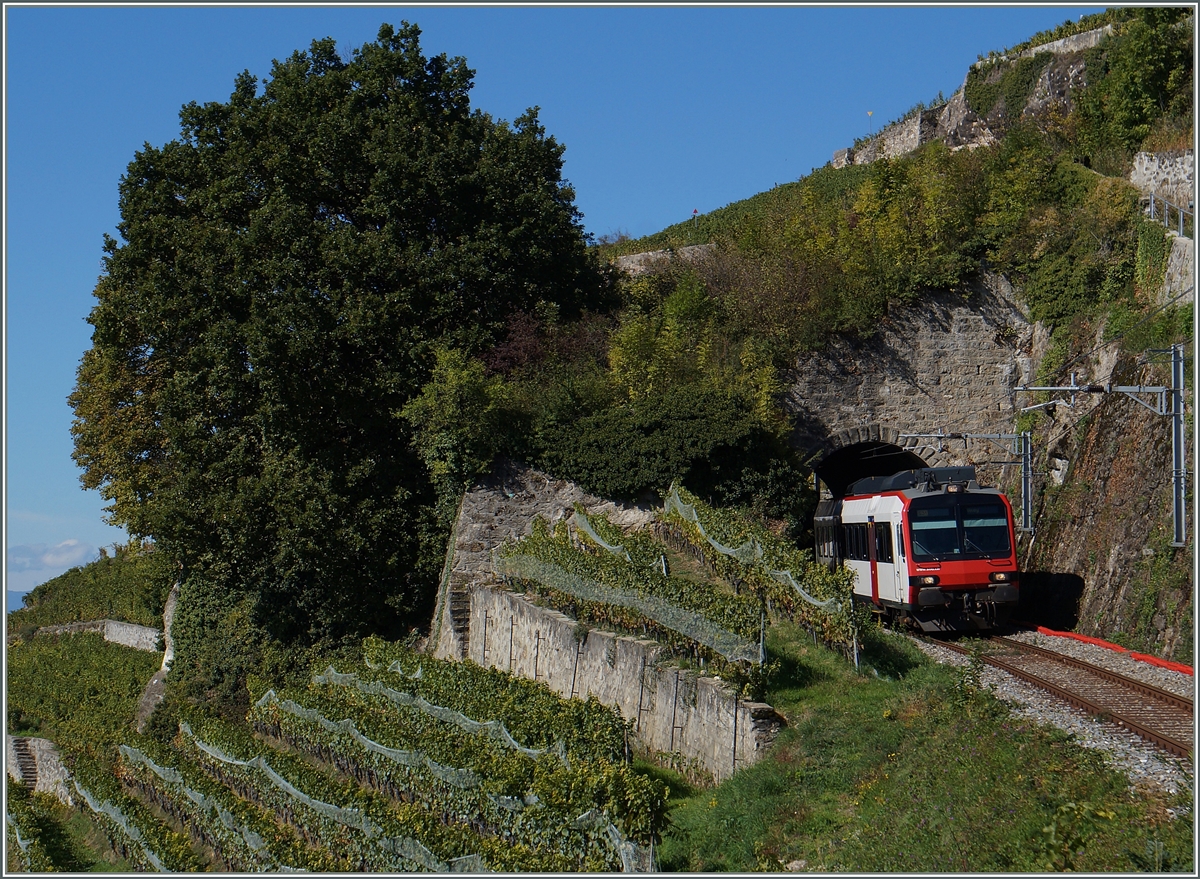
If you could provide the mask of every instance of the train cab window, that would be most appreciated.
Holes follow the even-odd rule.
[[[964,547],[969,552],[998,553],[1009,553],[1010,545],[1007,512],[1002,503],[989,503],[987,504],[963,504],[961,508],[964,534]]]
[[[955,557],[988,557],[1007,556],[1011,551],[1009,512],[1003,502],[989,498],[962,498],[953,495],[914,499],[909,510],[909,524],[912,542],[912,554],[915,561],[940,560]]]
[[[910,525],[912,533],[914,559],[919,561],[926,560],[933,560],[961,553],[956,508],[953,504],[940,504],[936,506],[918,507],[915,500],[910,510]]]
[[[891,563],[893,559],[891,533],[886,523],[880,523],[876,526],[875,535],[876,540],[875,553],[875,557],[878,562],[885,563]]]

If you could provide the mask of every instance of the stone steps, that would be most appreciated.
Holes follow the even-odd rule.
[[[11,741],[16,757],[18,770],[22,785],[32,790],[36,785],[38,780],[37,761],[29,747],[28,740],[23,737],[13,737]]]
[[[456,589],[452,588],[449,595],[448,609],[452,627],[456,635],[462,639],[462,643],[466,644],[469,638],[470,608],[470,596],[468,591],[464,589]]]

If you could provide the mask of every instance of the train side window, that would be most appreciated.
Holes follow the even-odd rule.
[[[878,562],[891,563],[893,560],[891,534],[890,530],[885,527],[876,527],[876,558]]]
[[[855,524],[856,559],[865,560],[868,558],[866,543],[866,526],[861,524]]]
[[[898,522],[895,526],[897,554],[902,562],[905,558],[905,556],[902,525]]]

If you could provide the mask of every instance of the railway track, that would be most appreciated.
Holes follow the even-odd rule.
[[[1002,637],[990,637],[979,655],[984,663],[1005,671],[1093,715],[1120,726],[1174,755],[1186,758],[1191,756],[1194,731],[1194,708],[1191,700],[1064,655]],[[947,641],[930,641],[961,654],[972,655],[971,649]]]

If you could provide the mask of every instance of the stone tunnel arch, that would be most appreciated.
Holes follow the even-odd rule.
[[[843,496],[852,482],[865,477],[885,476],[905,470],[918,469],[930,466],[927,461],[910,448],[906,448],[900,430],[876,423],[842,430],[830,437],[820,446],[810,452],[809,460],[815,473],[835,497]]]

